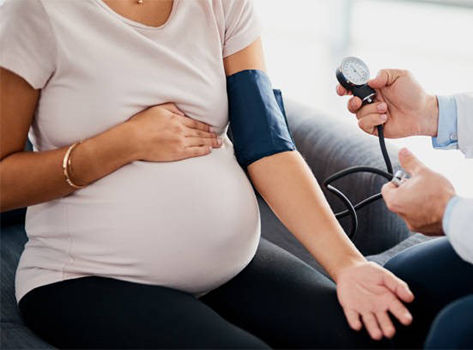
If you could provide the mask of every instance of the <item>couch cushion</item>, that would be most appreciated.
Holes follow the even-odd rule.
[[[1,270],[0,274],[1,280],[1,287],[0,296],[1,300],[0,317],[2,324],[2,329],[4,322],[22,323],[17,307],[14,288],[15,274],[19,259],[22,251],[27,240],[26,234],[23,223],[19,224],[13,225],[6,227],[2,227],[1,234]]]
[[[20,224],[24,223],[26,208],[19,208],[21,209],[17,209],[1,213],[0,214],[0,221],[2,232],[6,228],[12,225]]]
[[[0,213],[0,217],[1,231],[0,233],[4,231],[8,226],[18,224],[24,223],[25,214],[26,212],[26,208],[18,208],[20,209],[11,210],[6,212]],[[26,151],[32,151],[32,145],[31,143],[28,139],[24,149]]]
[[[1,328],[2,333],[1,336],[0,348],[3,349],[54,349],[53,347],[42,340],[38,337],[29,329],[25,326],[17,324],[11,323],[2,323]]]

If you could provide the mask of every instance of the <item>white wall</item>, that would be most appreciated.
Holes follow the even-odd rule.
[[[345,109],[346,101],[335,94],[336,81],[334,72],[342,57],[349,55],[359,56],[369,64],[373,76],[380,68],[403,68],[411,70],[427,91],[438,94],[448,94],[465,91],[473,91],[473,8],[436,5],[423,2],[384,0],[254,0],[256,9],[264,25],[263,38],[269,73],[275,86],[282,89],[284,94],[332,115],[342,122],[356,122]],[[473,160],[467,160],[457,151],[433,151],[429,138],[418,137],[401,140],[389,141],[401,146],[406,145],[429,166],[447,176],[455,185],[459,194],[473,197]]]

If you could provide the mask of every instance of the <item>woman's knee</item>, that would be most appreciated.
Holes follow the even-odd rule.
[[[409,284],[412,282],[417,280],[418,278],[416,271],[415,264],[419,262],[415,261],[418,259],[418,250],[410,248],[396,255],[389,260],[384,266],[384,267]]]
[[[449,348],[462,349],[469,349],[473,348],[473,335],[472,331],[473,327],[473,295],[471,295],[454,302],[445,307],[436,318],[429,333],[425,346],[428,349],[445,349]]]
[[[408,249],[395,256],[385,264],[386,268],[411,285],[416,286],[420,289],[434,293],[442,291],[449,295],[452,289],[448,286],[455,286],[454,291],[460,296],[471,293],[471,284],[469,286],[467,281],[473,279],[473,265],[462,260],[456,253],[446,237],[443,237],[419,244]]]

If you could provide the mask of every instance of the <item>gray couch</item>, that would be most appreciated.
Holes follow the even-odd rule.
[[[335,171],[354,165],[368,165],[383,168],[383,162],[376,138],[364,135],[353,125],[346,125],[292,101],[285,101],[289,125],[298,149],[307,161],[316,177],[320,182]],[[1,221],[1,339],[0,348],[5,349],[34,348],[53,348],[32,333],[23,323],[18,313],[14,296],[14,276],[19,257],[26,241],[24,226],[24,208],[2,214]],[[383,202],[379,202],[359,211],[360,224],[359,233],[355,242],[359,249],[372,260],[382,264],[398,251],[426,239],[423,235],[411,235],[402,221],[394,215],[388,212]],[[320,269],[317,263],[304,248],[281,224],[261,198],[258,198],[261,212],[263,237],[290,251],[315,268]],[[384,180],[368,173],[341,180],[338,184],[352,200],[358,201],[379,190]],[[330,194],[326,194],[334,210],[343,209],[342,205]],[[349,229],[350,220],[342,221],[342,225]],[[394,149],[389,149],[393,160],[397,158]]]

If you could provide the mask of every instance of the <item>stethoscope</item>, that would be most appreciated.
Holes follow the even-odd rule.
[[[371,167],[363,166],[355,166],[337,172],[326,179],[323,184],[330,192],[334,194],[346,205],[347,209],[334,214],[338,218],[342,218],[350,215],[352,221],[351,230],[348,236],[354,242],[358,228],[358,219],[356,211],[382,198],[381,192],[367,198],[356,204],[352,204],[346,195],[341,191],[332,185],[331,183],[344,177],[356,173],[373,173],[381,176],[394,183],[398,186],[406,179],[407,175],[400,169],[393,176],[393,169],[391,161],[387,151],[384,136],[384,126],[380,124],[377,128],[379,143],[384,161],[386,165],[386,171]],[[346,57],[336,71],[336,76],[339,83],[347,90],[351,92],[362,100],[363,105],[370,104],[375,101],[376,91],[367,84],[370,77],[369,67],[360,59],[355,57]]]

